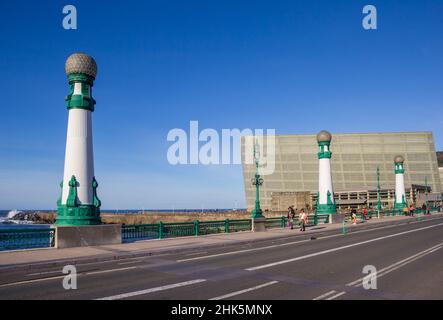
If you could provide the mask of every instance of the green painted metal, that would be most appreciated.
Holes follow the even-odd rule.
[[[405,173],[404,164],[402,163],[397,163],[396,161],[395,166],[395,174],[403,174]]]
[[[35,248],[54,247],[55,229],[51,228],[13,228],[9,229],[0,229],[0,251],[5,250],[27,249],[31,248]]]
[[[329,223],[329,218],[330,218],[329,214],[311,214],[307,216],[307,223],[308,227],[310,225],[325,224]],[[282,217],[266,218],[266,223],[265,221],[266,228],[285,228],[286,226],[286,216],[280,216]],[[298,217],[294,217],[294,226],[299,224],[299,222]]]
[[[313,225],[324,224],[329,223],[330,214],[321,214],[317,213],[315,214],[311,214],[307,216],[307,224],[309,225]]]
[[[377,168],[377,204],[378,216],[382,209],[381,198],[380,189],[381,191],[380,184],[380,171],[378,166]]]
[[[250,231],[252,230],[252,220],[250,219],[246,219],[242,220],[230,220],[229,227],[229,232],[231,233],[233,232]]]
[[[59,226],[67,226],[96,225],[101,224],[100,211],[101,202],[97,196],[97,190],[98,184],[94,176],[92,184],[94,199],[93,197],[94,205],[79,205],[77,199],[77,187],[78,183],[76,180],[75,176],[72,176],[69,182],[69,192],[66,205],[62,205],[60,199],[60,205],[58,205],[57,217],[55,224]]]
[[[332,157],[332,152],[328,151],[323,151],[325,152],[318,152],[318,159],[322,159],[327,158],[331,159]]]
[[[406,198],[405,200],[405,195],[402,195],[402,202],[400,203],[399,204],[396,200],[396,196],[394,193],[394,209],[400,210],[407,207]]]
[[[58,207],[57,216],[56,220],[55,225],[62,226],[67,226],[96,225],[101,224],[100,209],[92,205],[80,205],[76,207],[68,207],[63,205]]]
[[[320,141],[319,143],[318,141],[319,150],[317,154],[318,158],[318,159],[322,159],[326,158],[331,159],[332,155],[332,153],[333,152],[329,151],[330,143],[329,141]],[[328,151],[325,151],[325,146],[329,147],[328,148]]]
[[[61,191],[60,192],[60,196],[57,201],[57,207],[60,207],[61,205],[62,198],[63,188],[63,181],[61,181],[60,184]]]
[[[197,236],[199,235],[200,231],[199,224],[199,220],[195,220],[194,223],[194,235]]]
[[[284,228],[285,226],[285,224],[283,222],[285,218],[283,215],[282,217],[266,218],[265,224],[266,228],[270,228],[268,229],[275,228]]]
[[[93,179],[92,183],[93,193],[93,203],[96,208],[100,208],[101,206],[101,200],[98,198],[97,193],[98,184],[94,176]]]
[[[345,235],[346,233],[346,224],[345,220],[343,220],[342,225],[342,234]]]
[[[178,237],[191,236],[195,235],[195,229],[194,222],[186,222],[182,223],[163,223],[163,237],[166,238],[174,238]]]
[[[319,200],[320,198],[319,191],[317,194],[316,209],[316,213],[319,214],[336,214],[337,212],[335,201],[335,197],[333,196],[332,195],[328,189],[327,196],[327,203],[325,204],[319,204]],[[333,202],[331,199],[332,197],[334,200]]]
[[[225,229],[225,233],[229,233],[229,219],[225,219],[224,224]]]
[[[425,193],[426,197],[425,201],[426,209],[428,209],[429,208],[428,203],[428,190],[427,175],[425,178],[425,186],[426,188]]]
[[[70,86],[70,90],[69,94],[65,98],[68,110],[71,109],[84,109],[93,112],[95,107],[96,102],[90,94],[91,92],[90,87],[92,87],[94,78],[91,77],[85,74],[69,74],[68,78]],[[74,94],[74,89],[75,83],[81,83],[81,94]]]
[[[226,220],[212,221],[204,221],[196,220],[192,222],[168,223],[160,222],[156,224],[128,225],[122,225],[122,238],[124,242],[147,239],[159,239],[180,237],[187,236],[199,236],[211,234],[236,232],[245,231],[251,231],[252,227],[251,219],[238,220],[234,220],[224,219]]]
[[[256,189],[255,206],[252,212],[251,218],[254,219],[259,218],[263,218],[263,212],[260,206],[259,193],[260,186],[263,184],[263,180],[260,175],[259,172],[259,159],[258,152],[256,148],[256,144],[254,144],[254,148],[253,151],[255,160],[256,170],[254,177],[252,180],[252,184],[254,185]]]
[[[158,237],[159,239],[163,239],[164,237],[164,229],[163,224],[164,223],[160,222],[158,224]]]
[[[317,214],[335,214],[337,213],[335,204],[317,204],[316,210]]]
[[[148,239],[156,239],[160,238],[159,224],[142,224],[138,225],[122,225],[122,240],[125,241],[135,240]]]
[[[76,207],[77,205],[77,184],[78,184],[74,175],[73,175],[70,180],[68,184],[69,188],[68,199],[67,197],[66,206],[69,207]]]
[[[199,231],[198,235],[204,235],[222,233],[226,232],[226,223],[230,224],[229,223],[229,219],[227,223],[226,220],[221,220],[219,221],[199,221]]]

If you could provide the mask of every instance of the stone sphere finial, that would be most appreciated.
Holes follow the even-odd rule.
[[[70,74],[85,74],[95,79],[97,72],[97,65],[94,59],[90,56],[86,54],[82,53],[75,53],[70,55],[66,61],[65,68],[66,73],[69,77]]]
[[[325,130],[321,130],[317,135],[317,141],[320,142],[330,142],[332,140],[332,136],[331,133]]]
[[[399,155],[397,155],[396,157],[395,155],[394,162],[397,163],[404,163],[405,160],[403,156]]]

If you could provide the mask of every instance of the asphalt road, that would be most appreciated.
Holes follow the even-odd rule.
[[[225,248],[199,249],[195,251],[103,262],[77,264],[77,290],[65,290],[62,285],[64,275],[60,267],[52,267],[43,269],[2,271],[0,275],[0,299],[195,299],[240,299],[244,300],[301,299],[315,300],[350,299],[443,299],[443,217],[435,217],[431,219],[397,225],[358,230],[342,235],[335,232],[317,235],[315,240],[295,232],[296,236],[279,240],[263,241],[257,244],[232,246]],[[363,286],[363,268],[369,265],[377,269],[376,288],[366,290]]]

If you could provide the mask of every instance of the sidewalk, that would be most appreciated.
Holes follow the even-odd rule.
[[[218,234],[196,237],[187,237],[158,240],[148,240],[114,245],[58,249],[54,248],[0,252],[0,269],[19,268],[30,269],[78,263],[96,262],[162,254],[180,252],[201,248],[213,248],[260,242],[261,241],[282,239],[295,236],[304,238],[325,232],[334,233],[341,233],[342,224],[323,224],[307,228],[306,232],[302,233],[297,228],[291,229],[270,229],[266,232],[242,232],[226,234]],[[402,216],[379,219],[374,219],[354,225],[346,223],[347,232],[358,229],[369,229],[378,227],[382,224],[389,225],[400,224],[406,221],[427,220],[438,217],[443,217],[443,213],[435,213],[430,216],[414,217],[406,217]]]

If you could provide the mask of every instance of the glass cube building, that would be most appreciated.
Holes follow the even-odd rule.
[[[394,163],[393,159],[397,154],[405,157],[405,185],[425,185],[425,177],[433,192],[441,193],[443,189],[432,132],[367,133],[345,134],[333,133],[331,146],[332,156],[332,171],[334,192],[357,190],[372,190],[377,188],[377,166],[380,170],[380,184],[382,189],[395,188]],[[264,175],[264,183],[260,190],[261,206],[263,210],[271,210],[271,203],[272,193],[283,192],[296,192],[307,191],[316,193],[318,189],[318,167],[316,134],[310,135],[275,135],[275,169],[272,174]],[[243,171],[244,184],[248,211],[254,207],[255,190],[251,183],[255,168],[253,164],[246,164],[244,160],[245,138],[242,139]],[[267,140],[265,136],[263,142],[265,150]]]

